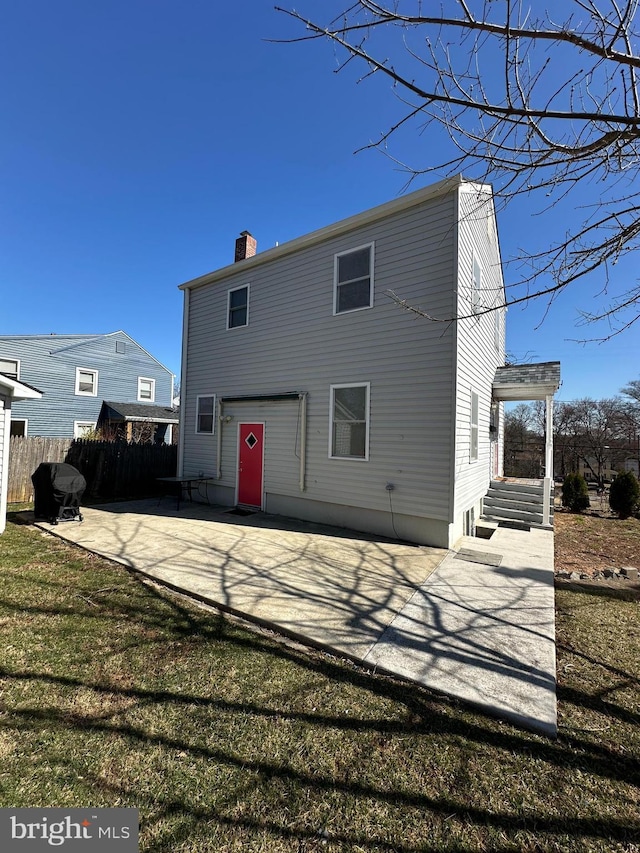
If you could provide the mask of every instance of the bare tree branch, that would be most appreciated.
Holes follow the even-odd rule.
[[[356,0],[326,24],[298,11],[276,7],[307,31],[291,41],[326,40],[367,70],[367,76],[387,78],[404,112],[366,148],[379,148],[406,172],[409,183],[419,175],[476,171],[478,182],[493,184],[496,198],[503,203],[525,194],[544,198],[546,211],[560,204],[587,181],[594,187],[594,205],[580,209],[557,240],[544,251],[522,250],[523,272],[515,286],[526,289],[526,296],[508,297],[507,305],[542,297],[550,298],[583,277],[611,265],[640,247],[640,98],[638,83],[640,28],[639,0],[562,0],[550,13],[523,0],[442,0],[438,8],[415,0]],[[388,150],[397,134],[406,132],[413,122],[421,134],[431,128],[444,130],[453,152],[444,162],[408,164]],[[640,316],[640,290],[635,285],[602,308],[581,314],[587,322],[607,321],[614,328],[626,328]],[[461,318],[441,317],[443,323]],[[426,306],[423,316],[434,318]]]

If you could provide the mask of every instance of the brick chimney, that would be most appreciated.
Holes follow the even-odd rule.
[[[235,262],[237,262],[252,257],[256,254],[257,242],[255,238],[247,231],[242,231],[240,237],[236,239],[235,246]]]

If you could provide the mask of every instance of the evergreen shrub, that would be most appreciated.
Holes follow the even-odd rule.
[[[562,505],[574,512],[580,512],[589,508],[590,504],[587,481],[581,474],[574,472],[567,474],[563,482],[562,491]]]
[[[609,504],[612,510],[617,513],[620,518],[624,519],[629,517],[635,513],[638,509],[640,501],[640,485],[635,475],[631,471],[618,474],[612,483],[610,489]]]

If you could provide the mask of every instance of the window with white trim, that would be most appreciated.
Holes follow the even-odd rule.
[[[17,419],[11,418],[10,425],[10,436],[26,437],[28,433],[28,423],[27,419]]]
[[[142,377],[138,377],[138,401],[145,402],[155,402],[155,379]]]
[[[329,457],[334,458],[368,460],[369,449],[370,383],[360,384],[343,384],[331,386],[330,409],[330,436]]]
[[[473,313],[477,313],[481,307],[482,277],[482,268],[478,259],[474,253],[473,258],[472,287],[471,292],[471,308]]]
[[[479,426],[479,398],[477,392],[471,391],[470,420],[470,462],[478,461],[478,448]]]
[[[98,371],[96,370],[81,368],[76,368],[76,379],[75,394],[85,396],[97,396],[98,382]]]
[[[95,432],[96,426],[96,422],[82,421],[74,421],[74,438],[79,439],[84,438]]]
[[[0,372],[15,380],[19,380],[20,366],[19,360],[2,357],[0,357]]]
[[[372,307],[373,303],[374,268],[374,242],[342,253],[336,254],[334,258],[334,315]]]
[[[215,429],[215,395],[198,395],[196,405],[196,433],[201,434],[213,434]]]
[[[247,326],[249,321],[249,284],[228,291],[227,329],[242,327]]]

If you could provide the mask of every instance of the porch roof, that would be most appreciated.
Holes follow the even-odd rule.
[[[103,401],[99,417],[99,422],[103,420],[133,422],[147,422],[171,424],[179,424],[179,415],[177,410],[169,407],[142,403],[123,403],[111,401]]]
[[[492,387],[494,399],[500,401],[510,401],[543,399],[556,393],[561,383],[560,374],[560,361],[533,364],[509,365],[497,368]]]

